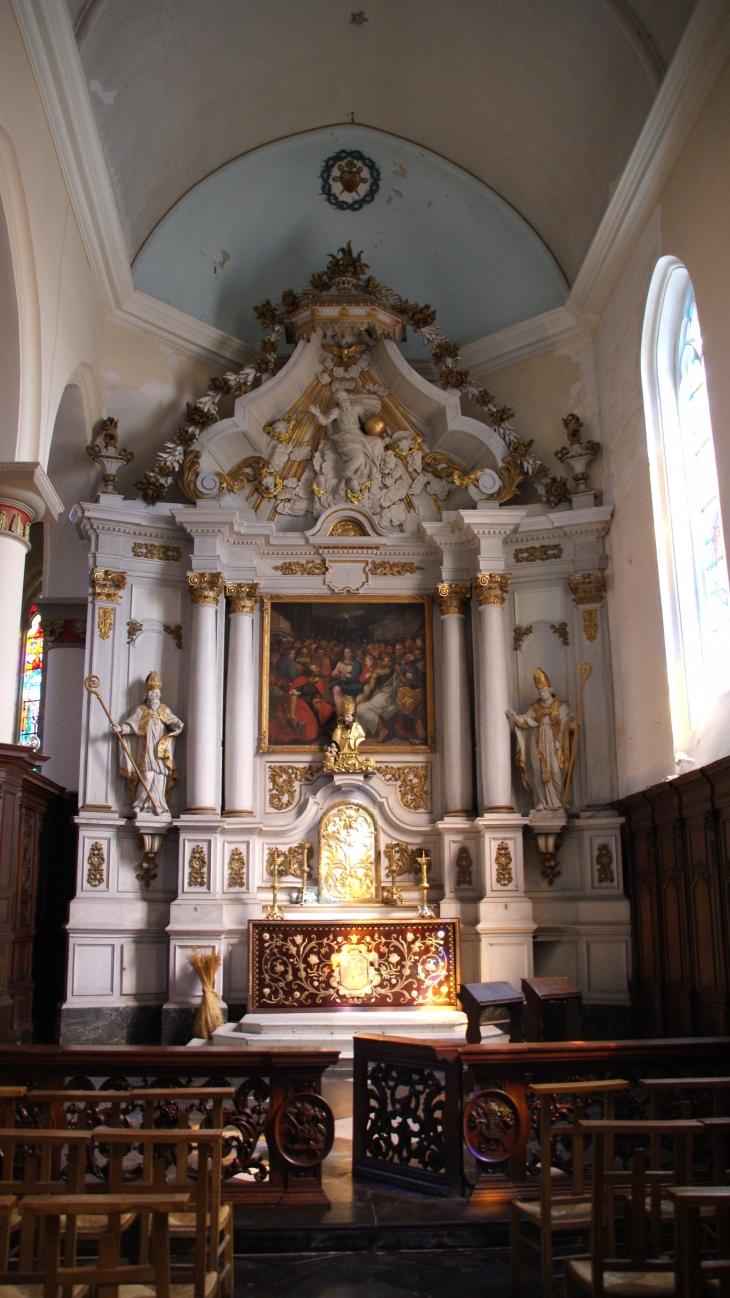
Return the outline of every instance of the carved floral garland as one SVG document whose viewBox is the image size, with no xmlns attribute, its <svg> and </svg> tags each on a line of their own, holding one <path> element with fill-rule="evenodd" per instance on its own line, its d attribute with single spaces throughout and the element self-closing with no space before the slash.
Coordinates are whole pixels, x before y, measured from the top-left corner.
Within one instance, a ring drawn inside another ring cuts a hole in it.
<svg viewBox="0 0 730 1298">
<path fill-rule="evenodd" d="M 279 303 L 272 305 L 269 299 L 253 308 L 265 333 L 257 357 L 238 372 L 210 379 L 207 393 L 196 402 L 187 404 L 183 423 L 158 454 L 155 465 L 135 484 L 147 504 L 162 500 L 177 474 L 180 488 L 189 499 L 198 499 L 193 480 L 200 464 L 199 435 L 209 425 L 217 421 L 221 396 L 246 394 L 272 376 L 282 364 L 278 350 L 287 317 L 334 287 L 341 278 L 355 279 L 360 290 L 400 315 L 415 334 L 420 334 L 440 368 L 438 380 L 443 388 L 456 390 L 474 400 L 490 416 L 491 425 L 509 448 L 515 467 L 532 478 L 538 492 L 552 508 L 570 495 L 566 479 L 555 477 L 531 450 L 534 441 L 522 439 L 509 422 L 515 411 L 500 405 L 489 391 L 472 383 L 469 369 L 460 369 L 460 346 L 447 338 L 436 323 L 436 311 L 428 304 L 421 306 L 404 298 L 366 273 L 369 267 L 362 259 L 362 252 L 353 254 L 350 242 L 329 258 L 326 270 L 313 273 L 308 285 L 299 293 L 287 289 Z M 438 475 L 451 478 L 457 486 L 464 485 L 448 465 Z"/>
</svg>

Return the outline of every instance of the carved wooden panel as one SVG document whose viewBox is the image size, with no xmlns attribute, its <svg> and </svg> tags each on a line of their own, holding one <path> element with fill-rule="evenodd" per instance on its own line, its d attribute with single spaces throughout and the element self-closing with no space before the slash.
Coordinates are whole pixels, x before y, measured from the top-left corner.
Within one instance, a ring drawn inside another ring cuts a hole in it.
<svg viewBox="0 0 730 1298">
<path fill-rule="evenodd" d="M 633 997 L 646 1030 L 658 1035 L 725 1034 L 730 1026 L 730 757 L 624 799 L 620 805 L 626 817 L 626 881 L 632 907 L 632 935 L 634 959 Z"/>
<path fill-rule="evenodd" d="M 424 1006 L 459 1009 L 456 995 L 460 977 L 458 920 L 407 920 L 369 921 L 350 924 L 340 921 L 249 920 L 249 1010 L 320 1010 L 330 1008 L 414 1009 Z"/>
</svg>

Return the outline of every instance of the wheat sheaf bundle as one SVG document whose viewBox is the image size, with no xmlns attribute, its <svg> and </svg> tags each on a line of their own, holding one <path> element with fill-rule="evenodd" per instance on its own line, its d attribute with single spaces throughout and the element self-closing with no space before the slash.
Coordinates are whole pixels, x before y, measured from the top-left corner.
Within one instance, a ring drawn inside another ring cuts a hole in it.
<svg viewBox="0 0 730 1298">
<path fill-rule="evenodd" d="M 196 947 L 188 957 L 189 962 L 201 981 L 202 991 L 202 999 L 193 1026 L 193 1036 L 209 1040 L 216 1028 L 222 1026 L 225 1021 L 218 1002 L 218 997 L 214 987 L 215 976 L 222 962 L 222 955 L 217 951 L 200 953 Z"/>
</svg>

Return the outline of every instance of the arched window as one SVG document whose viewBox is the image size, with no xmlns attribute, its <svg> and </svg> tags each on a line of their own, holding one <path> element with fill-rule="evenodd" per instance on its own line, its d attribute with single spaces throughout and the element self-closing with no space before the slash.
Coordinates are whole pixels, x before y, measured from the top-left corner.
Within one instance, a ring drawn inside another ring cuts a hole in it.
<svg viewBox="0 0 730 1298">
<path fill-rule="evenodd" d="M 718 695 L 730 687 L 730 595 L 700 325 L 693 288 L 686 268 L 674 258 L 661 258 L 654 273 L 648 299 L 642 342 L 642 374 L 673 729 L 675 745 L 682 748 Z"/>
<path fill-rule="evenodd" d="M 40 747 L 39 724 L 42 682 L 43 650 L 43 633 L 41 627 L 41 616 L 34 604 L 29 611 L 29 622 L 23 645 L 19 738 L 18 743 L 33 747 Z"/>
</svg>

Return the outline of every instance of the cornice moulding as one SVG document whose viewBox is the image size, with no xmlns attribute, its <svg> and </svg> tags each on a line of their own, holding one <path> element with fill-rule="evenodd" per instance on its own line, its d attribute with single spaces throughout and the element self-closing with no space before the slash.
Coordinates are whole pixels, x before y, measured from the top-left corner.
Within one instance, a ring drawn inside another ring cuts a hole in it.
<svg viewBox="0 0 730 1298">
<path fill-rule="evenodd" d="M 595 326 L 688 139 L 730 54 L 730 6 L 726 0 L 698 0 L 673 60 L 579 272 L 567 301 L 567 308 L 578 319 Z"/>
<path fill-rule="evenodd" d="M 134 288 L 126 244 L 68 13 L 64 0 L 12 0 L 13 9 L 46 113 L 56 151 L 97 290 L 108 317 L 214 366 L 242 363 L 256 354 L 251 346 Z"/>
<path fill-rule="evenodd" d="M 589 335 L 565 307 L 559 307 L 465 345 L 461 349 L 461 360 L 469 367 L 473 378 L 480 380 L 491 374 L 531 358 L 570 344 L 576 341 L 588 339 Z"/>
</svg>

